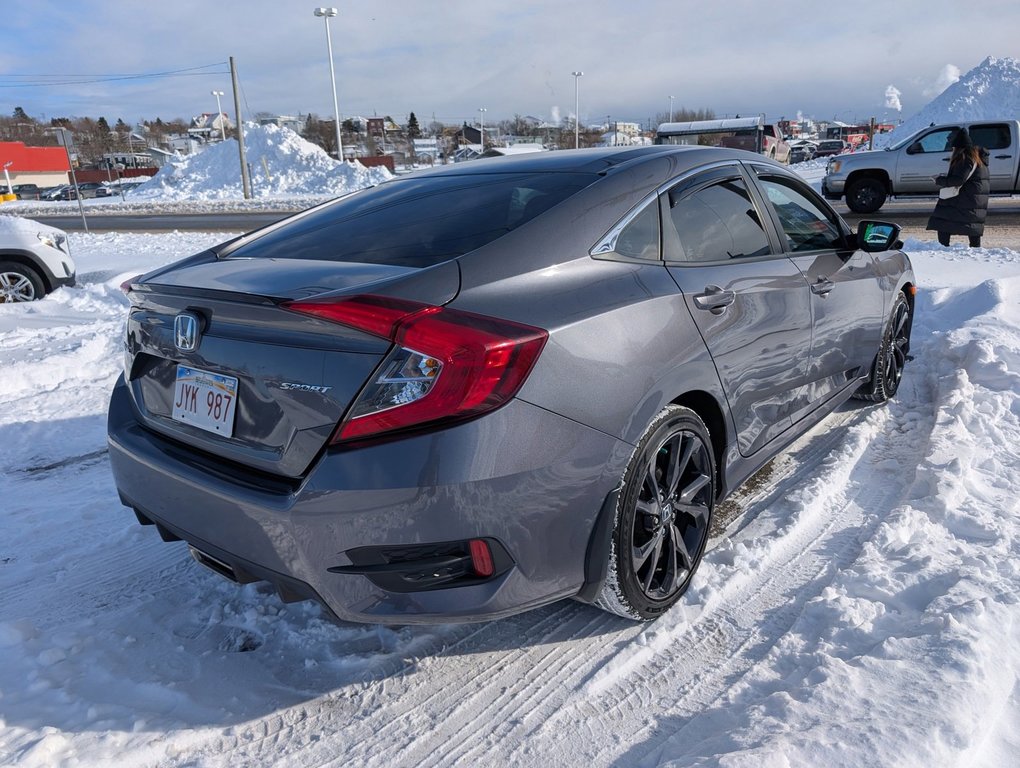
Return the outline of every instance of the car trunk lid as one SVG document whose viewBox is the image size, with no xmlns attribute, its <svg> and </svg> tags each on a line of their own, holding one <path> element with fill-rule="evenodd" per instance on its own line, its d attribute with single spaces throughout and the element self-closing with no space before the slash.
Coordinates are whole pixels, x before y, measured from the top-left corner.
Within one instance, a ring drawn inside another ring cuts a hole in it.
<svg viewBox="0 0 1020 768">
<path fill-rule="evenodd" d="M 390 342 L 357 330 L 287 310 L 282 301 L 371 293 L 401 297 L 438 305 L 451 301 L 459 287 L 459 270 L 453 261 L 425 269 L 368 264 L 266 259 L 218 259 L 210 252 L 157 272 L 135 284 L 126 331 L 126 377 L 141 419 L 148 427 L 176 441 L 255 470 L 289 478 L 300 477 L 323 449 L 347 408 L 390 347 Z"/>
</svg>

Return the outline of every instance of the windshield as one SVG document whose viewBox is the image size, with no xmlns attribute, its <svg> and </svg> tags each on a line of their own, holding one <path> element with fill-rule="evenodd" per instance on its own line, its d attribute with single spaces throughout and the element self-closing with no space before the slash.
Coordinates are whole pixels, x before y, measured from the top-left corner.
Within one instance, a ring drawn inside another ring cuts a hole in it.
<svg viewBox="0 0 1020 768">
<path fill-rule="evenodd" d="M 472 173 L 399 179 L 341 198 L 330 205 L 289 222 L 228 253 L 229 258 L 303 259 L 395 265 L 419 268 L 430 266 L 456 257 L 487 244 L 542 213 L 597 180 L 596 173 L 545 173 L 490 174 Z"/>
</svg>

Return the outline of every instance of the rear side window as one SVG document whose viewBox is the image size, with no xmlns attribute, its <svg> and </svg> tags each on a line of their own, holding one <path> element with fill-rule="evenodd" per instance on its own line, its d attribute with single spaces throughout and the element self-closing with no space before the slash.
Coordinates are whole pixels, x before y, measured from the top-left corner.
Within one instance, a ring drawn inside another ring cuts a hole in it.
<svg viewBox="0 0 1020 768">
<path fill-rule="evenodd" d="M 969 130 L 973 143 L 977 146 L 990 150 L 1004 149 L 1010 146 L 1011 139 L 1008 125 L 1003 124 L 972 125 Z"/>
<path fill-rule="evenodd" d="M 731 178 L 700 189 L 675 201 L 671 199 L 670 221 L 678 237 L 682 253 L 667 253 L 666 260 L 700 262 L 759 256 L 771 253 L 768 238 L 759 215 L 742 180 Z"/>
<path fill-rule="evenodd" d="M 596 174 L 558 173 L 524 174 L 471 174 L 400 179 L 345 197 L 315 212 L 284 225 L 228 253 L 233 258 L 302 259 L 381 264 L 423 268 L 451 259 L 487 244 L 551 208 L 597 180 Z"/>
</svg>

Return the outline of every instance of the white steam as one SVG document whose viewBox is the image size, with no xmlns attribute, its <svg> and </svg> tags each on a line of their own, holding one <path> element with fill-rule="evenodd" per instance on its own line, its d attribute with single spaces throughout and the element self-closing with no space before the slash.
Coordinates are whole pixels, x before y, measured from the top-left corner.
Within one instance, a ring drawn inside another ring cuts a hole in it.
<svg viewBox="0 0 1020 768">
<path fill-rule="evenodd" d="M 902 111 L 902 105 L 900 99 L 901 91 L 891 84 L 886 88 L 885 95 L 885 107 L 889 109 L 894 109 L 897 111 Z"/>
<path fill-rule="evenodd" d="M 951 64 L 947 64 L 941 70 L 934 84 L 930 86 L 923 91 L 924 96 L 931 98 L 939 95 L 943 92 L 950 86 L 960 80 L 961 74 L 959 68 Z"/>
</svg>

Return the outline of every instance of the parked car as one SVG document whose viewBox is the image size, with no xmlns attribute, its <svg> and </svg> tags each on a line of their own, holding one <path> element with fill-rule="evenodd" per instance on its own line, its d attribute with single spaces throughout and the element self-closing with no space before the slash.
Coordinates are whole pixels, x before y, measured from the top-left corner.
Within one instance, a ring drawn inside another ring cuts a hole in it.
<svg viewBox="0 0 1020 768">
<path fill-rule="evenodd" d="M 146 182 L 144 181 L 123 181 L 115 188 L 111 188 L 111 193 L 115 195 L 122 193 L 125 195 L 141 186 Z"/>
<path fill-rule="evenodd" d="M 84 182 L 78 184 L 78 189 L 83 199 L 88 199 L 109 196 L 110 192 L 109 188 L 105 183 L 99 182 Z"/>
<path fill-rule="evenodd" d="M 35 184 L 27 183 L 12 185 L 11 192 L 15 194 L 18 199 L 38 200 L 42 190 Z"/>
<path fill-rule="evenodd" d="M 197 561 L 235 582 L 270 581 L 285 601 L 315 599 L 340 619 L 382 623 L 469 621 L 501 617 L 565 598 L 577 598 L 631 619 L 655 619 L 681 598 L 702 559 L 715 506 L 778 452 L 852 395 L 881 402 L 895 395 L 910 347 L 915 278 L 894 224 L 862 222 L 855 233 L 805 182 L 778 163 L 731 149 L 669 145 L 532 154 L 460 164 L 405 176 L 322 205 L 129 281 L 124 373 L 112 393 L 108 420 L 110 461 L 121 500 L 166 540 L 185 540 Z"/>
<path fill-rule="evenodd" d="M 73 185 L 61 185 L 43 192 L 40 197 L 41 200 L 55 201 L 64 200 L 76 200 L 78 196 Z"/>
<path fill-rule="evenodd" d="M 814 157 L 826 157 L 846 153 L 851 149 L 851 145 L 847 141 L 840 139 L 827 139 L 819 141 L 815 153 Z"/>
<path fill-rule="evenodd" d="M 791 144 L 789 161 L 792 165 L 794 163 L 804 162 L 813 158 L 817 149 L 817 144 L 810 141 L 802 140 L 795 143 Z"/>
<path fill-rule="evenodd" d="M 0 303 L 23 302 L 39 299 L 60 286 L 74 286 L 76 270 L 68 247 L 66 234 L 61 230 L 30 219 L 7 215 L 0 215 Z"/>
<path fill-rule="evenodd" d="M 1020 193 L 1020 120 L 984 120 L 932 125 L 882 150 L 859 152 L 830 161 L 822 185 L 823 194 L 830 200 L 837 200 L 845 195 L 847 206 L 854 212 L 867 214 L 878 210 L 890 195 L 938 195 L 938 189 L 934 179 L 947 171 L 953 137 L 962 127 L 968 130 L 974 144 L 989 151 L 990 193 L 997 195 L 1010 195 Z"/>
</svg>

